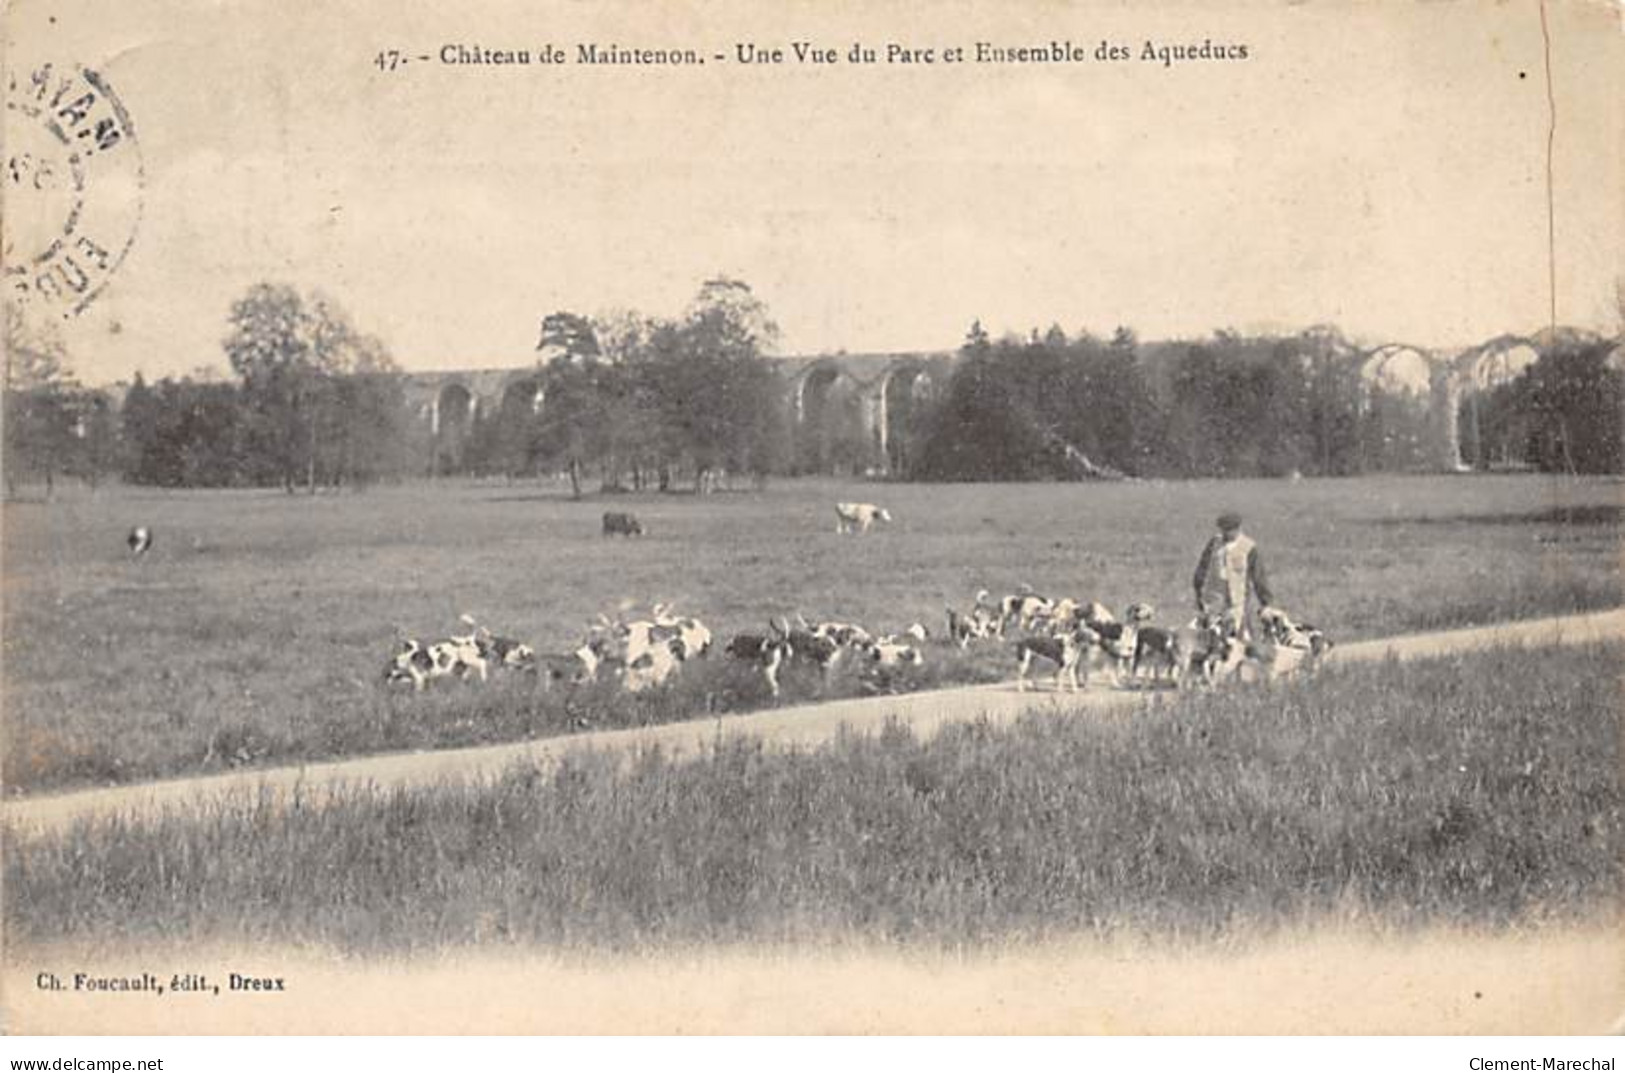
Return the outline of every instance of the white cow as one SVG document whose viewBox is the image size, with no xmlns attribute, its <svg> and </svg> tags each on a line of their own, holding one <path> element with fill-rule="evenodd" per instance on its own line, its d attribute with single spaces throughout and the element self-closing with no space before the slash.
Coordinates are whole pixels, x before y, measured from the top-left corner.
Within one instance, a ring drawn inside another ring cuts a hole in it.
<svg viewBox="0 0 1625 1073">
<path fill-rule="evenodd" d="M 836 504 L 835 508 L 837 516 L 837 534 L 844 534 L 853 532 L 866 533 L 875 521 L 891 523 L 892 517 L 886 509 L 870 503 L 841 502 Z"/>
</svg>

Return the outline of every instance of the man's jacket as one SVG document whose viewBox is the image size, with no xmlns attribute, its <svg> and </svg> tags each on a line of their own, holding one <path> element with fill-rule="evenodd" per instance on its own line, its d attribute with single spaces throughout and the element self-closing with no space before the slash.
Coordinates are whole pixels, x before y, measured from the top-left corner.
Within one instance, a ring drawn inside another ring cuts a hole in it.
<svg viewBox="0 0 1625 1073">
<path fill-rule="evenodd" d="M 1267 607 L 1273 602 L 1262 560 L 1255 543 L 1244 534 L 1239 534 L 1228 546 L 1219 534 L 1211 538 L 1201 553 L 1194 577 L 1195 594 L 1199 606 L 1208 610 L 1245 608 L 1249 585 L 1256 596 L 1260 607 Z"/>
</svg>

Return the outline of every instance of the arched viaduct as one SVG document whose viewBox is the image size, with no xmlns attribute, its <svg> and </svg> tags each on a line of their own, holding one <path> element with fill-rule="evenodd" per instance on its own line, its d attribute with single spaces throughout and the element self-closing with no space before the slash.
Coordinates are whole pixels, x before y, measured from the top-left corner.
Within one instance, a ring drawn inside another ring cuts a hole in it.
<svg viewBox="0 0 1625 1073">
<path fill-rule="evenodd" d="M 949 352 L 820 355 L 771 359 L 783 378 L 792 416 L 796 467 L 806 471 L 839 471 L 884 474 L 905 469 L 908 432 L 926 398 L 945 383 L 955 355 Z M 456 468 L 475 426 L 506 411 L 539 412 L 544 403 L 540 373 L 533 367 L 514 370 L 479 370 L 409 373 L 404 377 L 406 401 L 430 439 L 433 472 Z"/>
<path fill-rule="evenodd" d="M 771 358 L 783 377 L 792 420 L 796 470 L 803 472 L 842 472 L 880 475 L 906 471 L 913 424 L 924 402 L 947 383 L 956 355 L 952 352 L 893 352 Z M 1463 350 L 1433 350 L 1395 342 L 1345 353 L 1357 362 L 1363 400 L 1380 393 L 1426 403 L 1433 464 L 1445 472 L 1466 469 L 1481 459 L 1462 457 L 1478 450 L 1477 398 L 1489 389 L 1512 380 L 1534 363 L 1551 340 L 1538 336 L 1503 335 Z M 544 403 L 540 373 L 532 368 L 408 373 L 405 378 L 406 399 L 431 440 L 434 471 L 455 470 L 475 426 L 505 411 L 539 412 Z"/>
<path fill-rule="evenodd" d="M 1546 341 L 1540 337 L 1507 334 L 1459 351 L 1427 350 L 1394 342 L 1366 350 L 1361 356 L 1360 381 L 1366 392 L 1380 392 L 1426 400 L 1433 434 L 1434 461 L 1438 468 L 1449 471 L 1466 470 L 1481 462 L 1478 401 L 1487 391 L 1513 380 L 1538 361 Z M 1467 424 L 1464 437 L 1462 422 L 1464 414 Z"/>
</svg>

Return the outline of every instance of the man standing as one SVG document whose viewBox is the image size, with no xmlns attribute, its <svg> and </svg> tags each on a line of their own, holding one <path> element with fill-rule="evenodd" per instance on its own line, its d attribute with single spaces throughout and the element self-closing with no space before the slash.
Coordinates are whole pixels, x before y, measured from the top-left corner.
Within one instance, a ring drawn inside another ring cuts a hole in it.
<svg viewBox="0 0 1625 1073">
<path fill-rule="evenodd" d="M 1247 625 L 1249 588 L 1256 596 L 1260 609 L 1270 606 L 1272 599 L 1261 557 L 1253 540 L 1241 532 L 1241 518 L 1237 513 L 1227 511 L 1216 519 L 1218 534 L 1211 538 L 1202 551 L 1195 573 L 1194 582 L 1197 607 L 1203 615 L 1217 614 L 1227 622 L 1232 633 L 1247 639 L 1250 635 Z"/>
</svg>

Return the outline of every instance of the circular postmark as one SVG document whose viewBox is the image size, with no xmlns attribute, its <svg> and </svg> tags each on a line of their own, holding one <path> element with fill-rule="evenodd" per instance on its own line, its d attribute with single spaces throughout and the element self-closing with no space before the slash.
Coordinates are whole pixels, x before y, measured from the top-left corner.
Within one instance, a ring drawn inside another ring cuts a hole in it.
<svg viewBox="0 0 1625 1073">
<path fill-rule="evenodd" d="M 12 70 L 7 73 L 3 186 L 4 238 L 0 259 L 11 304 L 34 316 L 72 318 L 85 310 L 105 288 L 133 244 L 140 219 L 144 180 L 141 156 L 130 118 L 112 89 L 97 72 L 74 64 L 43 63 L 28 70 Z"/>
</svg>

